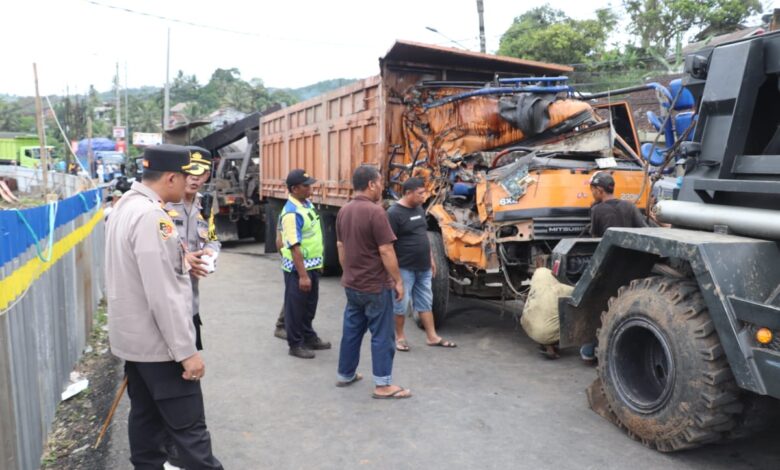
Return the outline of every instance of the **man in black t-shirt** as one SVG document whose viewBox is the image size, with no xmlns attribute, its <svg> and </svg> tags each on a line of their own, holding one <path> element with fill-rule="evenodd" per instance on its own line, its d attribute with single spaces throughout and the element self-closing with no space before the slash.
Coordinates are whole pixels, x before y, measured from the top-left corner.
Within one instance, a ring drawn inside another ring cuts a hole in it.
<svg viewBox="0 0 780 470">
<path fill-rule="evenodd" d="M 590 187 L 595 202 L 590 211 L 591 219 L 591 235 L 595 237 L 602 237 L 609 227 L 644 227 L 648 226 L 641 213 L 635 205 L 627 201 L 615 198 L 614 194 L 615 184 L 614 178 L 607 172 L 598 172 L 591 178 Z"/>
<path fill-rule="evenodd" d="M 602 237 L 607 230 L 612 227 L 626 227 L 630 228 L 647 227 L 647 223 L 637 207 L 633 204 L 627 201 L 615 198 L 614 194 L 615 184 L 614 178 L 607 172 L 597 172 L 592 177 L 590 183 L 591 192 L 595 201 L 590 211 L 591 219 L 591 225 L 590 232 L 593 237 Z M 581 345 L 580 352 L 582 360 L 592 364 L 596 359 L 595 355 L 596 341 Z"/>
<path fill-rule="evenodd" d="M 390 225 L 397 239 L 394 246 L 404 285 L 404 299 L 394 301 L 394 307 L 396 331 L 396 349 L 400 351 L 409 351 L 409 346 L 404 333 L 404 321 L 410 302 L 419 315 L 426 333 L 428 346 L 455 347 L 455 343 L 443 339 L 436 333 L 432 311 L 432 280 L 437 268 L 432 257 L 430 244 L 427 234 L 427 226 L 425 212 L 422 207 L 426 197 L 424 181 L 419 178 L 411 178 L 403 183 L 403 197 L 387 211 Z"/>
</svg>

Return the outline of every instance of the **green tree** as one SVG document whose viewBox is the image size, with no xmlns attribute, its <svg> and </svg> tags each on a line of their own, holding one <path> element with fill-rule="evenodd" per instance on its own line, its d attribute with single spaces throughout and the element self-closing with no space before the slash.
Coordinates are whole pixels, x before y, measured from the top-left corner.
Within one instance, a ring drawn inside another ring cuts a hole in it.
<svg viewBox="0 0 780 470">
<path fill-rule="evenodd" d="M 21 107 L 18 102 L 10 103 L 0 99 L 0 131 L 19 131 L 22 124 L 22 118 Z"/>
<path fill-rule="evenodd" d="M 163 112 L 161 104 L 156 101 L 154 97 L 145 97 L 135 98 L 130 99 L 130 125 L 134 132 L 160 132 Z"/>
<path fill-rule="evenodd" d="M 185 75 L 183 71 L 179 70 L 177 75 L 174 79 L 170 89 L 170 98 L 172 103 L 187 102 L 191 102 L 195 101 L 199 98 L 201 86 L 200 86 L 195 75 Z"/>
<path fill-rule="evenodd" d="M 760 0 L 623 0 L 623 4 L 630 19 L 629 31 L 639 38 L 641 48 L 654 56 L 666 57 L 676 49 L 680 50 L 685 34 L 697 33 L 699 39 L 731 31 L 740 25 L 747 18 L 763 10 Z"/>
<path fill-rule="evenodd" d="M 547 4 L 530 10 L 514 19 L 513 23 L 500 39 L 498 54 L 502 55 L 549 62 L 568 64 L 586 62 L 604 52 L 609 33 L 618 20 L 610 8 L 596 10 L 596 19 L 576 20 L 569 17 L 562 11 L 554 9 Z"/>
</svg>

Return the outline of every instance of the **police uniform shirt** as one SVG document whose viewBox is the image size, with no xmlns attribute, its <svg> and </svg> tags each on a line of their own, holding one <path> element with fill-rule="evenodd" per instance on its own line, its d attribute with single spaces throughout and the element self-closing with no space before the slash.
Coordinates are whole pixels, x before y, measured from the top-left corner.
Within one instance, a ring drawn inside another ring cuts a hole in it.
<svg viewBox="0 0 780 470">
<path fill-rule="evenodd" d="M 185 250 L 180 240 L 176 226 L 163 208 L 162 202 L 154 191 L 140 182 L 135 182 L 115 208 L 107 224 L 106 233 L 106 282 L 108 305 L 110 347 L 113 354 L 128 361 L 147 362 L 181 361 L 195 354 L 195 329 L 192 319 L 192 291 L 188 266 L 185 259 Z"/>
<path fill-rule="evenodd" d="M 212 239 L 209 235 L 209 226 L 208 221 L 202 216 L 202 195 L 198 193 L 188 210 L 186 201 L 175 203 L 167 203 L 166 210 L 176 226 L 180 239 L 191 253 L 207 248 L 212 249 L 216 255 L 220 252 L 221 245 L 216 238 Z M 199 279 L 192 276 L 193 302 L 193 315 L 199 313 Z"/>
</svg>

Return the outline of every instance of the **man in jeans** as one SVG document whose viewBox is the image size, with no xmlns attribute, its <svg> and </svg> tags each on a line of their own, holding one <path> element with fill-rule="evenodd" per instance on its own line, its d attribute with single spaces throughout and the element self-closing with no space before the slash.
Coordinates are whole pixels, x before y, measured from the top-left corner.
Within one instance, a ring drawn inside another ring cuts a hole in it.
<svg viewBox="0 0 780 470">
<path fill-rule="evenodd" d="M 411 390 L 392 384 L 392 369 L 394 354 L 393 297 L 400 301 L 404 294 L 403 286 L 393 246 L 395 237 L 389 224 L 386 213 L 377 203 L 382 199 L 383 183 L 377 169 L 371 166 L 359 166 L 352 175 L 354 198 L 339 211 L 336 224 L 338 255 L 343 270 L 342 283 L 346 291 L 347 303 L 344 314 L 343 333 L 340 348 L 337 386 L 347 386 L 363 378 L 356 371 L 359 361 L 361 343 L 367 329 L 371 332 L 371 351 L 375 387 L 373 397 L 379 399 L 407 398 L 411 396 Z"/>
<path fill-rule="evenodd" d="M 456 347 L 455 343 L 443 339 L 436 333 L 432 309 L 433 296 L 431 284 L 436 268 L 427 234 L 427 226 L 425 212 L 422 207 L 426 197 L 425 183 L 422 179 L 413 177 L 405 181 L 402 186 L 403 196 L 398 202 L 388 210 L 389 221 L 397 239 L 394 245 L 404 286 L 404 299 L 394 302 L 396 341 L 396 350 L 403 351 L 410 351 L 404 332 L 405 317 L 411 300 L 412 307 L 418 312 L 426 334 L 428 346 L 436 346 L 448 348 Z"/>
</svg>

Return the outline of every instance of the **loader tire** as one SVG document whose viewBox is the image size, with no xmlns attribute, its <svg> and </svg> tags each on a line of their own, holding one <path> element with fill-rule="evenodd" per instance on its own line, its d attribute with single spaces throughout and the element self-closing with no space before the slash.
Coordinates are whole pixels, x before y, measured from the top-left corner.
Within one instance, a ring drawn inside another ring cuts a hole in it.
<svg viewBox="0 0 780 470">
<path fill-rule="evenodd" d="M 275 204 L 269 202 L 265 207 L 265 232 L 264 253 L 275 253 L 278 251 L 276 247 L 277 227 L 278 210 Z"/>
<path fill-rule="evenodd" d="M 433 300 L 432 311 L 436 328 L 443 326 L 447 318 L 449 297 L 450 293 L 449 284 L 449 267 L 441 233 L 429 231 L 428 236 L 431 247 L 432 256 L 436 266 L 436 274 L 432 279 L 432 286 Z M 421 327 L 418 317 L 415 319 Z M 417 316 L 416 311 L 413 315 Z"/>
<path fill-rule="evenodd" d="M 742 402 L 743 406 L 743 411 L 737 418 L 736 426 L 726 434 L 725 439 L 729 441 L 744 439 L 766 430 L 774 425 L 780 417 L 780 401 L 772 397 L 759 395 L 749 392 L 743 392 Z"/>
<path fill-rule="evenodd" d="M 735 426 L 742 407 L 737 386 L 704 301 L 695 282 L 658 276 L 635 280 L 619 289 L 617 297 L 610 299 L 608 311 L 602 313 L 597 352 L 599 377 L 610 410 L 631 437 L 656 450 L 668 452 L 691 448 L 722 440 Z"/>
</svg>

